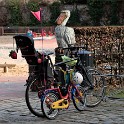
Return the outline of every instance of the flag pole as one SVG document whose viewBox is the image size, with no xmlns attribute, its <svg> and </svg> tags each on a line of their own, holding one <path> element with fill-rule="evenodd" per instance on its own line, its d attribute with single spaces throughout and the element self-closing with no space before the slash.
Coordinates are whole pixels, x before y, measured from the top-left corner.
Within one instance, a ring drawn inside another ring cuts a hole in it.
<svg viewBox="0 0 124 124">
<path fill-rule="evenodd" d="M 40 17 L 41 29 L 41 33 L 42 37 L 41 35 L 42 39 L 42 48 L 43 60 L 43 68 L 44 66 L 44 58 L 43 45 L 43 30 L 42 21 L 43 20 L 42 17 L 43 12 L 41 7 L 40 9 Z M 43 75 L 44 73 L 44 80 L 45 90 L 46 88 L 46 81 L 45 76 L 46 78 L 45 72 L 45 68 L 42 70 L 44 70 Z"/>
<path fill-rule="evenodd" d="M 43 41 L 43 36 L 42 32 L 43 34 L 42 22 L 42 8 L 40 8 L 40 17 L 41 29 L 42 39 L 42 43 Z"/>
</svg>

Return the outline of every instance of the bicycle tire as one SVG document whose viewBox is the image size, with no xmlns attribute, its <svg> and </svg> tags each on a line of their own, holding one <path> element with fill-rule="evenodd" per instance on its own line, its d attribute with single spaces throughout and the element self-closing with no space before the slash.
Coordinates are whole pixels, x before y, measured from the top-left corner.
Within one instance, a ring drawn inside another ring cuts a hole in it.
<svg viewBox="0 0 124 124">
<path fill-rule="evenodd" d="M 52 109 L 50 106 L 51 104 L 59 99 L 58 95 L 54 92 L 48 92 L 47 94 L 43 95 L 44 96 L 40 99 L 42 99 L 41 102 L 41 108 L 43 113 L 46 117 L 47 118 L 51 120 L 55 119 L 59 112 L 59 109 Z"/>
<path fill-rule="evenodd" d="M 89 107 L 94 107 L 100 104 L 104 97 L 105 93 L 105 80 L 104 78 L 98 70 L 94 69 L 90 69 L 87 71 L 88 75 L 88 76 L 93 86 L 93 90 L 92 87 L 90 90 L 90 87 L 87 91 L 86 89 L 86 106 Z"/>
<path fill-rule="evenodd" d="M 79 85 L 78 87 L 77 85 L 77 89 L 79 92 L 81 96 L 81 98 L 76 91 L 76 89 L 73 88 L 71 93 L 72 97 L 73 104 L 75 108 L 79 111 L 83 111 L 86 105 L 85 93 L 84 92 L 83 88 Z"/>
<path fill-rule="evenodd" d="M 43 82 L 41 81 L 39 82 L 38 78 L 34 78 L 33 80 L 29 82 L 26 88 L 25 97 L 26 102 L 27 106 L 31 113 L 35 115 L 35 116 L 42 117 L 44 116 L 41 109 L 41 101 L 38 95 L 40 95 L 39 92 L 40 94 L 43 89 L 44 91 L 43 86 Z"/>
</svg>

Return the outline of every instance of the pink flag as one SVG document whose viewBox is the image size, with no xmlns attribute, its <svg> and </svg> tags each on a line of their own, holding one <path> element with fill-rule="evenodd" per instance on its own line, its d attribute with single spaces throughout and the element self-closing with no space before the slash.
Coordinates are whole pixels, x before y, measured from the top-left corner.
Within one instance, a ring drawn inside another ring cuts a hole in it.
<svg viewBox="0 0 124 124">
<path fill-rule="evenodd" d="M 42 9 L 40 7 L 40 11 L 35 12 L 31 11 L 31 13 L 39 20 L 37 21 L 41 21 L 40 13 Z"/>
</svg>

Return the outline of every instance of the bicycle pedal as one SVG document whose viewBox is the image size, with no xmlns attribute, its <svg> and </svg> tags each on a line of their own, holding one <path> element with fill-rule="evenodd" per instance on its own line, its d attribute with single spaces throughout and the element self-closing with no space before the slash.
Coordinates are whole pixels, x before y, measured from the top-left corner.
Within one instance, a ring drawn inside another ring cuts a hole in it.
<svg viewBox="0 0 124 124">
<path fill-rule="evenodd" d="M 104 96 L 102 100 L 103 102 L 107 102 L 108 98 L 107 96 Z"/>
</svg>

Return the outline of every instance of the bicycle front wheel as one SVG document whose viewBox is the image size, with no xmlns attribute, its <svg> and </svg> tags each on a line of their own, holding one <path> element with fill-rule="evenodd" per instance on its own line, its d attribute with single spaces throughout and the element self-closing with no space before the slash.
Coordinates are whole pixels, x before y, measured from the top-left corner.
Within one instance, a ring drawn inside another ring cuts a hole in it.
<svg viewBox="0 0 124 124">
<path fill-rule="evenodd" d="M 89 107 L 94 107 L 98 105 L 102 101 L 105 94 L 105 79 L 104 78 L 98 70 L 94 69 L 89 69 L 88 72 L 88 76 L 93 86 L 93 90 L 92 88 L 87 90 L 86 93 L 86 106 Z"/>
<path fill-rule="evenodd" d="M 59 113 L 59 109 L 53 109 L 51 108 L 51 104 L 59 99 L 57 94 L 53 92 L 48 92 L 48 93 L 44 95 L 41 101 L 41 108 L 43 112 L 44 115 L 49 119 L 55 119 L 55 118 L 58 114 Z"/>
<path fill-rule="evenodd" d="M 28 83 L 25 94 L 26 105 L 27 103 L 28 108 L 31 112 L 32 113 L 36 116 L 40 117 L 44 116 L 43 115 L 41 108 L 41 101 L 38 95 L 39 95 L 39 93 L 42 89 L 42 81 L 39 81 L 39 80 L 35 78 L 35 79 Z"/>
<path fill-rule="evenodd" d="M 85 107 L 86 102 L 85 95 L 83 88 L 79 85 L 78 87 L 77 85 L 77 91 L 76 89 L 72 89 L 72 100 L 75 107 L 78 111 L 83 111 Z"/>
</svg>

